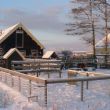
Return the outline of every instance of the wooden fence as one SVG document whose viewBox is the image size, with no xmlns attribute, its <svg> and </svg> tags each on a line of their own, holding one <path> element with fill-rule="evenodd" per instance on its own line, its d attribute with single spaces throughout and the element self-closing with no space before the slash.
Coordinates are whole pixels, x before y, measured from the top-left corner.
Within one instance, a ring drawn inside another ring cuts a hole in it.
<svg viewBox="0 0 110 110">
<path fill-rule="evenodd" d="M 6 84 L 12 87 L 13 89 L 15 85 L 15 82 L 19 92 L 22 92 L 21 87 L 22 89 L 23 84 L 22 80 L 24 79 L 24 80 L 28 81 L 28 86 L 27 84 L 28 88 L 27 86 L 28 92 L 28 96 L 27 96 L 30 101 L 30 98 L 37 97 L 39 96 L 34 95 L 36 96 L 33 96 L 32 91 L 33 82 L 35 84 L 36 84 L 37 87 L 44 87 L 44 91 L 46 90 L 45 87 L 46 89 L 45 84 L 46 86 L 46 80 L 42 78 L 37 77 L 30 75 L 25 74 L 15 71 L 0 67 L 0 81 L 1 81 Z M 47 92 L 44 92 L 44 98 L 45 97 L 45 93 Z M 16 82 L 17 79 L 17 84 Z M 10 80 L 10 85 L 9 83 Z M 46 100 L 45 102 L 47 102 Z"/>
<path fill-rule="evenodd" d="M 28 60 L 24 61 L 12 61 L 12 69 L 15 70 L 16 70 L 23 73 L 35 73 L 36 74 L 37 72 L 37 78 L 41 72 L 47 72 L 48 74 L 48 78 L 49 76 L 50 78 L 49 73 L 54 72 L 58 72 L 59 73 L 59 77 L 61 77 L 61 61 L 59 60 Z"/>
</svg>

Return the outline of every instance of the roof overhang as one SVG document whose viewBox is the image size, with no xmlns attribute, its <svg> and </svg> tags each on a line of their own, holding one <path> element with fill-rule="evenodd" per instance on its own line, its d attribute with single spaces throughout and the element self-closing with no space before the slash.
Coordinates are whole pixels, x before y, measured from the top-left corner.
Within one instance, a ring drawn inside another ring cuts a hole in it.
<svg viewBox="0 0 110 110">
<path fill-rule="evenodd" d="M 15 48 L 11 48 L 3 57 L 3 59 L 7 59 L 15 52 L 17 52 L 22 59 L 25 60 L 24 56 L 22 54 L 19 50 Z"/>
</svg>

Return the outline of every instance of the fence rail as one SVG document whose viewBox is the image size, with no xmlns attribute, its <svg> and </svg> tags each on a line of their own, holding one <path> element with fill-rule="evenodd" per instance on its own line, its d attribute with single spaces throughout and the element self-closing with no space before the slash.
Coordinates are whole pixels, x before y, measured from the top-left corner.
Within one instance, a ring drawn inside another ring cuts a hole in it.
<svg viewBox="0 0 110 110">
<path fill-rule="evenodd" d="M 61 61 L 59 60 L 28 60 L 24 61 L 12 61 L 12 69 L 19 70 L 26 70 L 24 71 L 25 73 L 27 69 L 27 73 L 29 69 L 34 70 L 36 70 L 36 72 L 48 72 L 46 71 L 53 72 L 51 71 L 61 72 Z"/>
<path fill-rule="evenodd" d="M 12 61 L 12 69 L 18 71 L 18 72 L 27 73 L 32 73 L 37 74 L 37 78 L 39 76 L 41 72 L 48 73 L 48 79 L 50 77 L 50 73 L 54 72 L 58 72 L 59 73 L 59 77 L 61 77 L 61 61 L 59 60 L 39 60 L 35 59 L 37 60 L 33 60 L 19 61 Z"/>
<path fill-rule="evenodd" d="M 11 70 L 4 68 L 0 67 L 0 71 L 5 72 L 8 74 L 12 75 L 13 76 L 21 77 L 25 79 L 30 80 L 37 83 L 41 83 L 45 84 L 46 80 L 42 78 L 40 78 L 30 75 L 23 74 L 19 72 Z"/>
<path fill-rule="evenodd" d="M 15 71 L 0 67 L 0 81 L 8 85 L 9 86 L 10 86 L 15 89 L 16 89 L 24 95 L 29 98 L 33 97 L 37 98 L 35 97 L 39 98 L 36 100 L 39 101 L 39 105 L 40 103 L 43 107 L 47 101 L 45 103 L 45 92 L 44 92 L 47 85 L 46 81 L 45 79 L 30 75 L 25 74 Z M 38 92 L 42 93 L 42 95 L 38 93 Z M 44 99 L 39 99 L 42 98 Z"/>
</svg>

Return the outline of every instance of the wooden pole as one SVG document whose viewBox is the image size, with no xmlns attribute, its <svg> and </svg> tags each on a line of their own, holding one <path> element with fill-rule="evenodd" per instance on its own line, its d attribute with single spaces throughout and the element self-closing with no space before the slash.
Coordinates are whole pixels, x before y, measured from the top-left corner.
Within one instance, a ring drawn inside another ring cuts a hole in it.
<svg viewBox="0 0 110 110">
<path fill-rule="evenodd" d="M 0 71 L 0 81 L 2 81 L 2 75 Z"/>
<path fill-rule="evenodd" d="M 31 89 L 31 80 L 29 80 L 29 95 L 30 97 L 32 92 Z"/>
<path fill-rule="evenodd" d="M 61 79 L 49 79 L 45 80 L 47 81 L 47 84 L 62 83 L 65 83 L 77 81 L 77 82 L 80 81 L 89 81 L 102 80 L 107 80 L 108 79 L 109 80 L 110 79 L 110 75 L 104 75 L 106 76 L 102 75 L 104 76 L 91 77 L 77 78 L 71 78 L 67 79 L 69 78 Z"/>
<path fill-rule="evenodd" d="M 87 79 L 86 84 L 86 89 L 88 89 L 88 83 L 89 81 Z M 87 72 L 86 76 L 89 77 L 89 74 Z"/>
<path fill-rule="evenodd" d="M 40 74 L 40 69 L 41 69 L 40 65 L 41 65 L 39 60 L 38 67 L 38 77 Z"/>
<path fill-rule="evenodd" d="M 44 93 L 45 91 L 44 96 L 45 100 L 44 98 L 45 101 L 45 106 L 47 106 L 47 84 L 45 84 Z"/>
<path fill-rule="evenodd" d="M 59 78 L 61 78 L 61 63 L 58 63 L 59 71 Z"/>
<path fill-rule="evenodd" d="M 59 71 L 59 78 L 61 78 L 61 71 Z"/>
<path fill-rule="evenodd" d="M 13 75 L 11 75 L 11 86 L 14 87 L 14 82 Z"/>
<path fill-rule="evenodd" d="M 37 77 L 39 77 L 39 72 L 37 70 Z"/>
<path fill-rule="evenodd" d="M 7 85 L 7 74 L 5 72 L 5 82 Z"/>
<path fill-rule="evenodd" d="M 83 87 L 84 83 L 85 82 L 81 81 L 81 101 L 83 101 Z"/>
<path fill-rule="evenodd" d="M 39 64 L 40 66 L 39 61 L 36 65 L 36 69 L 37 77 L 39 77 Z"/>
<path fill-rule="evenodd" d="M 18 81 L 19 80 L 18 84 L 19 82 L 19 91 L 21 91 L 21 79 L 19 75 L 18 79 L 19 77 Z"/>
<path fill-rule="evenodd" d="M 108 11 L 107 7 L 108 9 L 107 0 L 104 0 L 104 5 L 105 9 L 104 14 L 105 19 L 104 17 L 105 21 L 105 38 L 106 36 L 105 43 L 105 55 L 106 53 L 105 58 L 105 65 L 107 69 L 108 64 L 107 66 L 108 60 L 107 62 L 108 54 Z"/>
<path fill-rule="evenodd" d="M 50 74 L 48 70 L 48 78 L 50 78 Z"/>
<path fill-rule="evenodd" d="M 49 71 L 48 72 L 48 78 L 50 78 L 50 74 Z M 49 70 L 49 61 L 48 63 L 48 70 Z"/>
</svg>

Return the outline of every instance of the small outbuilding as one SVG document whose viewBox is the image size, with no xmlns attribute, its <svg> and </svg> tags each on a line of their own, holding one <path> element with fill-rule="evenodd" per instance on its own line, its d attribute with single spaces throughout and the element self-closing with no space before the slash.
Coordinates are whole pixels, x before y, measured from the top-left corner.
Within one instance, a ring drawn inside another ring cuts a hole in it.
<svg viewBox="0 0 110 110">
<path fill-rule="evenodd" d="M 57 54 L 53 51 L 47 51 L 43 56 L 42 58 L 45 59 L 58 59 L 58 58 Z"/>
<path fill-rule="evenodd" d="M 15 48 L 11 48 L 3 57 L 3 58 L 5 62 L 4 66 L 7 68 L 11 69 L 11 62 L 15 60 L 17 61 L 20 60 L 22 61 L 26 59 L 24 57 L 19 50 Z"/>
</svg>

